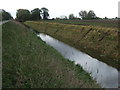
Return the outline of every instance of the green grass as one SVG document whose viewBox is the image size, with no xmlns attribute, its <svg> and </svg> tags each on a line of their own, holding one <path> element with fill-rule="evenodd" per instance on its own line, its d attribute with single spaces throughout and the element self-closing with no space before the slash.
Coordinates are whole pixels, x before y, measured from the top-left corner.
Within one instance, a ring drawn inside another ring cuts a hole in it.
<svg viewBox="0 0 120 90">
<path fill-rule="evenodd" d="M 2 53 L 2 75 L 3 80 L 2 82 L 3 88 L 28 88 L 77 88 L 89 88 L 100 87 L 95 83 L 97 82 L 93 81 L 89 74 L 84 71 L 80 66 L 77 66 L 72 62 L 68 60 L 63 58 L 60 53 L 59 53 L 53 48 L 49 46 L 35 35 L 33 32 L 31 32 L 25 27 L 21 24 L 15 21 L 11 21 L 3 25 L 3 29 L 2 38 L 3 41 L 2 46 L 3 44 Z"/>
<path fill-rule="evenodd" d="M 2 25 L 0 25 L 0 90 L 2 87 Z"/>
<path fill-rule="evenodd" d="M 48 21 L 28 21 L 24 23 L 39 32 L 47 33 L 48 34 L 70 45 L 79 49 L 84 52 L 85 52 L 94 57 L 114 67 L 118 68 L 118 38 L 117 33 L 118 35 L 118 30 L 117 28 L 105 27 L 100 26 L 84 25 L 79 25 L 67 24 L 55 23 Z"/>
<path fill-rule="evenodd" d="M 89 26 L 87 25 L 100 26 L 105 27 L 118 28 L 118 20 L 46 20 L 46 22 L 51 22 L 56 23 L 54 22 L 65 24 L 79 25 L 84 25 L 87 26 L 85 25 Z"/>
</svg>

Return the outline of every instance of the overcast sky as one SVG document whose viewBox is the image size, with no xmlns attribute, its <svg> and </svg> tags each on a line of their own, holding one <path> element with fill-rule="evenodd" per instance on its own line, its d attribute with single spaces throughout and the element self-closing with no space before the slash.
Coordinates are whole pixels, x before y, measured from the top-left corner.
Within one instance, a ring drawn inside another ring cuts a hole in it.
<svg viewBox="0 0 120 90">
<path fill-rule="evenodd" d="M 78 13 L 82 10 L 88 10 L 86 11 L 93 10 L 95 12 L 98 17 L 100 17 L 104 18 L 105 16 L 109 18 L 113 18 L 118 16 L 118 3 L 120 0 L 1 0 L 0 3 L 1 3 L 0 8 L 1 9 L 3 9 L 9 12 L 15 17 L 16 15 L 16 10 L 19 9 L 26 9 L 31 10 L 35 8 L 38 8 L 45 7 L 49 9 L 50 18 L 60 17 L 61 15 L 65 15 L 67 16 L 72 13 L 76 16 L 80 16 L 79 15 Z"/>
</svg>

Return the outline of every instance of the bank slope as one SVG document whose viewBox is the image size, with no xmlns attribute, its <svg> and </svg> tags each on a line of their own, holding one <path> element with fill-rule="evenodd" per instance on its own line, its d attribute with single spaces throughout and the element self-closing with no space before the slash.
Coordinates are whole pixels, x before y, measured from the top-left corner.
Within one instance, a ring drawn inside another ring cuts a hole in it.
<svg viewBox="0 0 120 90">
<path fill-rule="evenodd" d="M 3 32 L 2 39 L 3 40 L 2 47 L 3 45 L 2 52 L 3 57 L 2 60 L 2 68 L 3 72 L 2 73 L 3 79 L 2 84 L 3 82 L 3 88 L 11 87 L 13 88 L 17 87 L 22 88 L 60 88 L 58 87 L 71 88 L 75 87 L 82 88 L 90 88 L 99 87 L 91 78 L 88 73 L 86 73 L 78 64 L 77 66 L 72 62 L 63 58 L 56 50 L 49 46 L 40 39 L 32 32 L 31 32 L 25 27 L 21 24 L 15 21 L 11 21 L 3 25 Z"/>
<path fill-rule="evenodd" d="M 26 21 L 25 24 L 36 30 L 40 32 L 46 33 L 68 44 L 81 50 L 82 51 L 87 53 L 93 57 L 94 57 L 114 67 L 118 68 L 118 35 L 118 29 L 116 28 L 108 27 L 96 26 L 98 25 L 94 26 L 88 25 L 90 26 L 84 25 L 77 25 L 65 24 L 52 22 L 38 21 Z"/>
</svg>

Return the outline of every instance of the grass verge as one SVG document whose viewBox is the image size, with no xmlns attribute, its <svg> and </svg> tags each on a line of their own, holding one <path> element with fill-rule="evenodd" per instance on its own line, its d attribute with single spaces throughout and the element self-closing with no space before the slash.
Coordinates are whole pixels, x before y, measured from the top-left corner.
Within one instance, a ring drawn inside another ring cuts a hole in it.
<svg viewBox="0 0 120 90">
<path fill-rule="evenodd" d="M 72 62 L 68 60 L 63 58 L 55 49 L 49 46 L 35 35 L 35 34 L 31 32 L 25 27 L 21 24 L 15 21 L 11 21 L 7 23 L 6 22 L 3 26 L 2 37 L 3 42 L 2 45 L 2 54 L 3 56 L 2 61 L 3 59 L 2 66 L 2 75 L 3 80 L 2 82 L 3 88 L 49 88 L 96 88 L 94 87 L 98 88 L 100 86 L 94 81 L 93 81 L 89 74 L 84 71 L 79 65 L 77 66 Z"/>
</svg>

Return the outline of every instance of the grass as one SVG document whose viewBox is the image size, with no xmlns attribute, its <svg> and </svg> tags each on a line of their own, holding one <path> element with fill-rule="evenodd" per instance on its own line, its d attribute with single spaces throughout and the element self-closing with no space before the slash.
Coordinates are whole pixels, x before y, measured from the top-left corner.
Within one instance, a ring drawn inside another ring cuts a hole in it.
<svg viewBox="0 0 120 90">
<path fill-rule="evenodd" d="M 107 27 L 114 28 L 118 28 L 118 20 L 46 20 L 46 22 L 53 22 L 54 24 L 54 22 L 58 23 L 67 24 L 77 25 L 81 25 L 88 26 L 88 25 L 97 26 Z"/>
<path fill-rule="evenodd" d="M 65 24 L 53 22 L 41 21 L 26 21 L 25 24 L 36 30 L 40 32 L 46 33 L 52 36 L 53 37 L 57 38 L 57 39 L 69 44 L 69 45 L 73 46 L 82 51 L 87 53 L 92 56 L 99 59 L 112 66 L 118 68 L 118 38 L 117 33 L 118 35 L 118 29 L 116 28 L 98 26 L 90 25 L 81 25 Z"/>
<path fill-rule="evenodd" d="M 0 90 L 2 87 L 2 25 L 0 25 Z"/>
<path fill-rule="evenodd" d="M 3 25 L 3 29 L 2 38 L 3 41 L 2 46 L 3 44 L 2 53 L 2 75 L 3 80 L 2 82 L 3 88 L 96 88 L 94 87 L 98 88 L 99 86 L 95 81 L 94 82 L 88 73 L 86 73 L 78 64 L 77 66 L 72 62 L 68 60 L 63 58 L 60 53 L 59 53 L 53 48 L 49 46 L 35 35 L 34 33 L 29 31 L 28 28 L 27 28 L 21 24 L 15 21 L 11 21 Z"/>
</svg>

